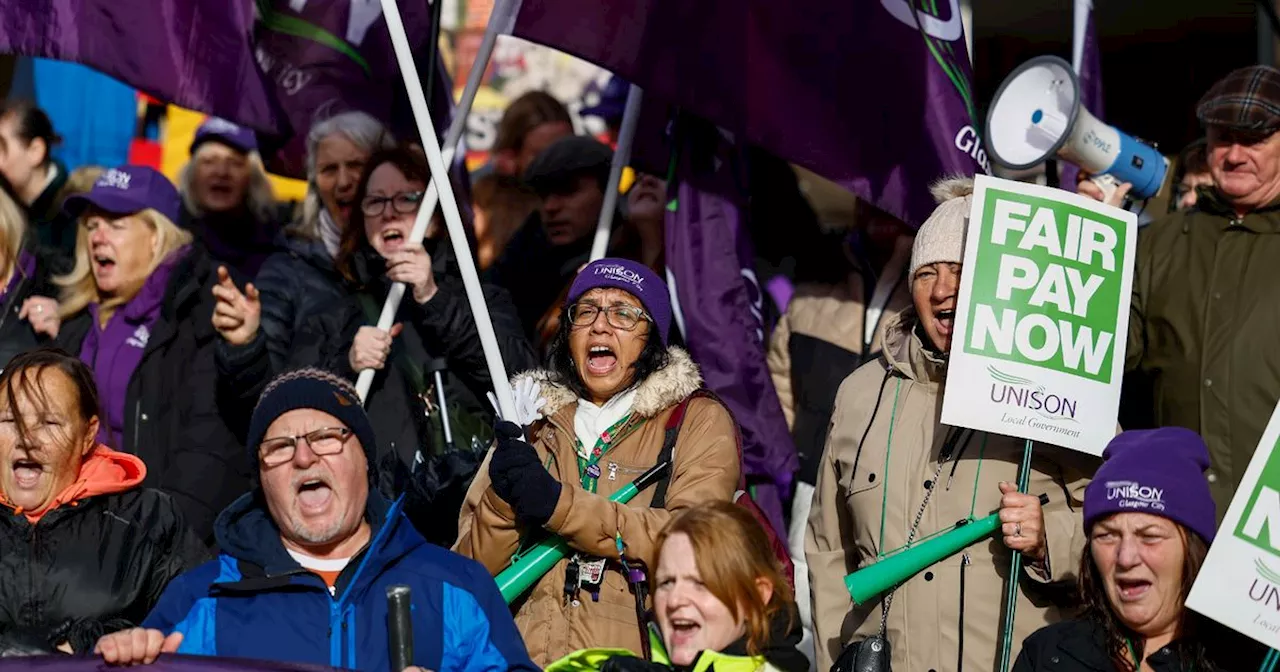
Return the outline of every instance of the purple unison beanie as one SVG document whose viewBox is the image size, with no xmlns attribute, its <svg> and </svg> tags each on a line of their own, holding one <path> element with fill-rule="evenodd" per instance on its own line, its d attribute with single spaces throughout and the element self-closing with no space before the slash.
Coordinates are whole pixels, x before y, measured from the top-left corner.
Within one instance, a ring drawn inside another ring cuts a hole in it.
<svg viewBox="0 0 1280 672">
<path fill-rule="evenodd" d="M 616 288 L 628 292 L 637 298 L 652 319 L 662 343 L 666 345 L 672 316 L 668 288 L 655 272 L 641 263 L 619 258 L 603 258 L 587 264 L 574 279 L 567 296 L 567 305 L 576 302 L 584 293 L 597 288 Z"/>
<path fill-rule="evenodd" d="M 1211 543 L 1216 532 L 1216 510 L 1204 473 L 1211 463 L 1204 440 L 1196 433 L 1186 428 L 1166 427 L 1157 429 L 1126 431 L 1115 437 L 1103 452 L 1104 462 L 1086 489 L 1083 514 L 1085 530 L 1089 530 L 1095 521 L 1110 514 L 1125 512 L 1139 512 L 1161 516 L 1181 524 Z"/>
</svg>

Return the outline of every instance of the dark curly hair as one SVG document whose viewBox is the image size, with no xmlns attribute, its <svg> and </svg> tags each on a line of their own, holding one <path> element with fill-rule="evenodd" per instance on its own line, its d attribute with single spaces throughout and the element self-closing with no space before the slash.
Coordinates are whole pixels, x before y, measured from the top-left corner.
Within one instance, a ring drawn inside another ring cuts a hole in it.
<svg viewBox="0 0 1280 672">
<path fill-rule="evenodd" d="M 548 366 L 554 381 L 570 389 L 580 398 L 588 398 L 589 392 L 578 373 L 569 348 L 569 339 L 573 325 L 567 314 L 572 305 L 567 303 L 562 312 L 558 327 L 549 347 Z M 667 366 L 670 361 L 669 351 L 655 332 L 656 327 L 652 321 L 647 321 L 648 326 L 645 345 L 636 361 L 632 366 L 634 374 L 633 384 L 638 385 L 655 372 Z"/>
<path fill-rule="evenodd" d="M 1092 558 L 1090 550 L 1087 546 L 1080 560 L 1079 596 L 1085 608 L 1083 615 L 1097 625 L 1104 634 L 1103 646 L 1118 672 L 1137 672 L 1130 652 L 1129 643 L 1133 642 L 1133 652 L 1141 660 L 1144 656 L 1142 641 L 1143 637 L 1123 624 L 1112 609 L 1105 591 L 1104 580 Z M 1201 616 L 1184 608 L 1179 623 L 1180 636 L 1173 644 L 1179 660 L 1192 662 L 1192 669 L 1211 672 L 1223 669 L 1212 663 L 1203 638 L 1194 635 L 1201 625 Z M 1177 523 L 1178 532 L 1184 543 L 1182 582 L 1179 599 L 1184 605 L 1208 551 L 1208 544 L 1197 534 L 1189 532 L 1185 526 Z"/>
</svg>

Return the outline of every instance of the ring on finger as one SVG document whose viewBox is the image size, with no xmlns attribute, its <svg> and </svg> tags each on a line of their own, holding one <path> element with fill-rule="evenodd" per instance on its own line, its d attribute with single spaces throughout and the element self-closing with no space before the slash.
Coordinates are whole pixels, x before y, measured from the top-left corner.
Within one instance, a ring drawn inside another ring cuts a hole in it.
<svg viewBox="0 0 1280 672">
<path fill-rule="evenodd" d="M 1015 523 L 1015 530 L 1013 536 L 1018 537 L 1022 537 L 1022 529 L 1020 523 Z"/>
</svg>

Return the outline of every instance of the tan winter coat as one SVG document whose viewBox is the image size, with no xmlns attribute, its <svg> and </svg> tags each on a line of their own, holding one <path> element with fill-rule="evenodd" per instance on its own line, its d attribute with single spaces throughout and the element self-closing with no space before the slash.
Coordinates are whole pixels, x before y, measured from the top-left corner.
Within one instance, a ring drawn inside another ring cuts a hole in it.
<svg viewBox="0 0 1280 672">
<path fill-rule="evenodd" d="M 952 428 L 939 425 L 944 363 L 925 349 L 916 331 L 913 308 L 887 322 L 882 358 L 859 369 L 841 385 L 804 540 L 812 591 L 818 670 L 827 670 L 847 643 L 879 633 L 882 603 L 855 608 L 842 580 L 849 573 L 875 563 L 881 550 L 891 553 L 903 546 L 928 488 L 934 489 L 915 538 L 917 542 L 971 515 L 980 519 L 999 508 L 1001 481 L 1016 482 L 1024 441 L 975 431 L 959 442 L 934 483 L 941 448 Z M 997 534 L 912 576 L 894 595 L 887 624 L 894 671 L 985 672 L 997 668 L 1004 588 L 1011 557 Z M 1087 479 L 1097 466 L 1093 458 L 1059 448 L 1036 444 L 1029 493 L 1047 493 L 1051 501 L 1044 509 L 1052 586 L 1030 569 L 1024 570 L 1017 608 L 1012 658 L 1016 658 L 1021 641 L 1040 627 L 1067 617 L 1056 605 L 1068 595 L 1085 542 L 1080 511 Z M 860 460 L 856 455 L 865 432 Z"/>
<path fill-rule="evenodd" d="M 713 399 L 691 399 L 674 450 L 674 464 L 664 509 L 651 509 L 654 487 L 647 488 L 626 505 L 609 502 L 608 497 L 657 463 L 664 438 L 666 422 L 674 406 L 700 388 L 701 376 L 686 351 L 672 347 L 670 364 L 641 383 L 633 404 L 633 414 L 600 462 L 603 472 L 594 495 L 582 489 L 576 459 L 574 422 L 578 398 L 568 389 L 551 383 L 548 372 L 528 373 L 541 383 L 547 418 L 532 425 L 536 452 L 564 487 L 546 529 L 565 538 L 573 548 L 595 556 L 616 558 L 615 534 L 621 533 L 629 557 L 641 558 L 651 571 L 655 566 L 655 538 L 674 512 L 708 500 L 731 500 L 738 485 L 740 469 L 736 427 L 729 412 Z M 568 560 L 562 560 L 532 588 L 524 602 L 516 600 L 516 622 L 533 661 L 542 667 L 574 651 L 585 648 L 618 647 L 640 652 L 641 644 L 634 597 L 615 563 L 610 564 L 598 602 L 583 592 L 579 606 L 566 605 L 564 587 Z M 506 568 L 527 531 L 516 525 L 511 508 L 490 488 L 487 458 L 469 491 L 462 509 L 456 551 L 480 562 L 494 575 Z"/>
</svg>

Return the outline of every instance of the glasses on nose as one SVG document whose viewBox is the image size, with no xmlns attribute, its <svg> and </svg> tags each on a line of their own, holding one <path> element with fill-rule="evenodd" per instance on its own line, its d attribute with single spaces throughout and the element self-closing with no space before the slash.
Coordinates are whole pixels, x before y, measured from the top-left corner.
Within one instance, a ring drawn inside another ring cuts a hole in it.
<svg viewBox="0 0 1280 672">
<path fill-rule="evenodd" d="M 621 305 L 616 305 L 603 308 L 597 305 L 588 303 L 572 304 L 568 309 L 568 316 L 572 324 L 576 326 L 587 326 L 593 324 L 602 310 L 605 314 L 607 323 L 616 328 L 628 331 L 635 329 L 642 320 L 648 319 L 648 315 L 642 310 L 631 306 Z"/>
<path fill-rule="evenodd" d="M 321 428 L 302 435 L 269 438 L 262 441 L 259 450 L 259 456 L 265 466 L 272 467 L 287 463 L 294 458 L 298 442 L 305 440 L 311 451 L 318 456 L 335 455 L 342 451 L 348 438 L 352 435 L 351 429 L 343 428 Z"/>
<path fill-rule="evenodd" d="M 366 217 L 376 217 L 383 214 L 389 202 L 395 212 L 401 214 L 412 214 L 416 213 L 423 199 L 424 192 L 420 191 L 414 192 L 400 192 L 390 197 L 376 196 L 366 196 L 361 205 L 362 211 Z"/>
</svg>

